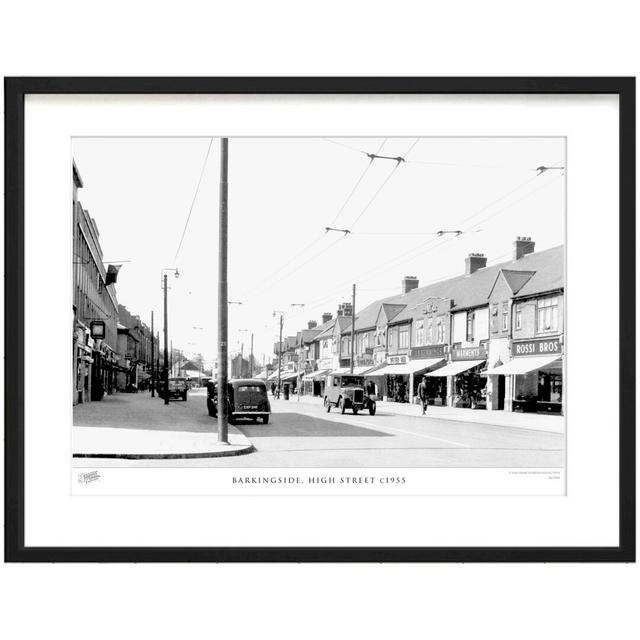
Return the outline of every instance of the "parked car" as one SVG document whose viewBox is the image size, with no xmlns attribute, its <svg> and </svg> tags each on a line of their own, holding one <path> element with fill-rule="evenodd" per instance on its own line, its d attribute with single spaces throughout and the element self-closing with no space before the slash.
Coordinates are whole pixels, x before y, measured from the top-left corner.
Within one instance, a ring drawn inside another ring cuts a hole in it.
<svg viewBox="0 0 640 640">
<path fill-rule="evenodd" d="M 174 398 L 182 398 L 183 401 L 187 401 L 188 387 L 186 378 L 182 377 L 177 377 L 173 378 L 169 378 L 168 383 L 168 395 L 169 399 Z M 165 392 L 163 388 L 163 398 Z"/>
<path fill-rule="evenodd" d="M 330 412 L 332 406 L 337 407 L 343 415 L 349 407 L 356 416 L 358 411 L 364 409 L 368 409 L 371 416 L 376 414 L 376 403 L 374 398 L 366 394 L 364 377 L 350 374 L 329 374 L 326 382 L 325 389 L 324 406 L 327 412 Z"/>
<path fill-rule="evenodd" d="M 248 418 L 255 422 L 258 418 L 262 419 L 263 424 L 268 424 L 271 411 L 270 405 L 267 395 L 267 389 L 264 381 L 257 379 L 236 379 L 228 382 L 228 422 L 233 425 L 237 419 Z M 217 409 L 218 395 L 216 382 L 210 381 L 207 386 L 207 408 L 210 417 L 217 417 L 218 413 Z"/>
<path fill-rule="evenodd" d="M 258 418 L 262 419 L 263 424 L 268 424 L 271 411 L 270 404 L 267 395 L 267 390 L 264 381 L 257 379 L 238 379 L 229 381 L 229 405 L 228 418 L 230 423 L 233 425 L 238 418 L 250 418 L 255 422 Z"/>
</svg>

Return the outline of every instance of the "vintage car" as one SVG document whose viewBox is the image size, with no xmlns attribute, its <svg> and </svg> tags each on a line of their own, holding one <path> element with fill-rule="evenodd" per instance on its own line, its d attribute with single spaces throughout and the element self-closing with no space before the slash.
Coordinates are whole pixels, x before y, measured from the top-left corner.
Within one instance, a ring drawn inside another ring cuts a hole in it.
<svg viewBox="0 0 640 640">
<path fill-rule="evenodd" d="M 268 424 L 271 410 L 264 381 L 257 379 L 235 379 L 228 382 L 228 422 L 233 425 L 238 419 L 246 418 L 255 421 L 260 418 L 264 424 Z M 210 381 L 207 387 L 207 407 L 210 416 L 217 417 L 217 382 Z"/>
<path fill-rule="evenodd" d="M 367 394 L 365 388 L 365 381 L 363 376 L 348 374 L 342 374 L 334 373 L 328 375 L 325 388 L 324 406 L 327 412 L 330 412 L 332 406 L 338 407 L 343 415 L 349 407 L 356 415 L 360 409 L 368 409 L 370 415 L 375 415 L 376 409 L 375 397 Z"/>
<path fill-rule="evenodd" d="M 169 378 L 168 383 L 168 395 L 169 399 L 174 398 L 182 398 L 183 401 L 187 401 L 188 387 L 186 378 L 182 377 L 177 377 L 173 378 Z M 165 391 L 163 387 L 162 393 L 163 393 L 162 397 L 164 397 Z"/>
<path fill-rule="evenodd" d="M 268 424 L 271 410 L 269 401 L 267 395 L 267 389 L 264 381 L 257 379 L 234 379 L 229 382 L 228 400 L 229 404 L 228 417 L 229 423 L 234 424 L 238 418 L 247 418 L 251 419 L 255 422 L 258 418 L 262 419 L 263 424 Z"/>
</svg>

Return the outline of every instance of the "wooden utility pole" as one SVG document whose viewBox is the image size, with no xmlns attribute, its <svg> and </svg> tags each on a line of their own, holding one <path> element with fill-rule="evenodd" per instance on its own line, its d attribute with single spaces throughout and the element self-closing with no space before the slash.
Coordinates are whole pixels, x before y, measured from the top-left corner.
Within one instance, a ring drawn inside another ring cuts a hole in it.
<svg viewBox="0 0 640 640">
<path fill-rule="evenodd" d="M 350 367 L 350 371 L 352 375 L 354 371 L 354 356 L 355 334 L 355 316 L 356 294 L 356 284 L 353 284 L 352 303 L 352 315 L 351 338 L 351 348 Z"/>
<path fill-rule="evenodd" d="M 283 315 L 281 312 L 280 317 L 280 325 L 279 338 L 278 361 L 278 376 L 277 380 L 278 380 L 277 386 L 278 394 L 279 396 L 281 385 L 281 371 L 282 349 L 282 344 L 283 322 Z"/>
<path fill-rule="evenodd" d="M 165 273 L 163 278 L 164 290 L 164 369 L 163 373 L 164 385 L 164 404 L 169 405 L 168 383 L 169 377 L 168 327 L 168 320 L 167 297 L 167 274 Z"/>
<path fill-rule="evenodd" d="M 155 372 L 154 367 L 155 363 L 154 358 L 155 347 L 154 320 L 154 313 L 152 310 L 151 315 L 151 396 L 155 398 Z"/>
<path fill-rule="evenodd" d="M 228 227 L 228 138 L 221 138 L 220 173 L 219 206 L 219 241 L 218 264 L 218 442 L 228 444 L 228 314 L 228 266 L 227 259 Z"/>
</svg>

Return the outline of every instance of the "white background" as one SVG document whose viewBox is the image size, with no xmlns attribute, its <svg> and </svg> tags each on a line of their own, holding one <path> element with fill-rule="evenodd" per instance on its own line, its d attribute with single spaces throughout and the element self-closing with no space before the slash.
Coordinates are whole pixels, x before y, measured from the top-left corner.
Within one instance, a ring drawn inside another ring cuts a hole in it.
<svg viewBox="0 0 640 640">
<path fill-rule="evenodd" d="M 618 211 L 618 113 L 616 96 L 358 96 L 196 96 L 117 96 L 113 97 L 29 95 L 25 107 L 25 335 L 25 406 L 25 541 L 28 546 L 83 545 L 154 546 L 612 546 L 618 543 L 618 431 L 603 426 L 616 423 L 616 405 L 591 402 L 593 354 L 583 347 L 593 341 L 592 325 L 584 321 L 593 311 L 593 291 L 606 291 L 610 303 L 608 341 L 617 345 L 617 316 L 618 228 L 615 214 L 603 226 L 601 213 Z M 567 180 L 566 367 L 568 491 L 566 497 L 541 497 L 562 491 L 562 479 L 551 482 L 541 475 L 524 492 L 538 494 L 525 499 L 512 497 L 520 476 L 504 477 L 505 490 L 478 471 L 478 487 L 470 488 L 468 478 L 474 471 L 448 474 L 447 469 L 416 469 L 394 496 L 312 500 L 301 496 L 235 500 L 217 496 L 182 499 L 172 495 L 198 495 L 209 482 L 212 494 L 220 493 L 220 477 L 230 477 L 230 470 L 153 469 L 130 474 L 119 468 L 104 472 L 104 496 L 83 500 L 69 495 L 69 451 L 71 372 L 68 356 L 72 349 L 69 327 L 70 289 L 42 286 L 42 264 L 55 273 L 70 273 L 71 237 L 67 223 L 70 198 L 70 140 L 74 135 L 193 134 L 213 127 L 212 134 L 325 135 L 428 135 L 546 135 L 567 137 Z M 59 339 L 47 343 L 48 358 L 68 365 L 62 382 L 46 386 L 27 384 L 42 362 L 41 342 L 37 339 L 43 307 L 49 311 L 48 331 Z M 618 389 L 616 353 L 610 355 L 607 385 Z M 129 499 L 108 498 L 110 492 L 121 494 L 126 477 L 131 478 Z M 150 472 L 161 495 L 148 499 Z M 449 500 L 436 496 L 456 489 L 459 496 Z M 401 493 L 423 493 L 407 502 Z M 594 260 L 594 247 L 599 247 L 600 260 Z M 256 522 L 269 522 L 269 527 L 256 527 Z M 161 487 L 174 484 L 165 494 Z"/>
<path fill-rule="evenodd" d="M 566 4 L 543 2 L 521 5 L 492 2 L 429 6 L 425 3 L 327 2 L 302 10 L 300 3 L 226 3 L 223 10 L 200 3 L 114 3 L 92 7 L 87 3 L 23 3 L 3 12 L 0 48 L 4 75 L 280 75 L 631 75 L 638 74 L 637 21 L 625 2 Z M 160 637 L 222 635 L 228 638 L 271 637 L 465 637 L 510 638 L 631 636 L 638 627 L 637 610 L 639 575 L 637 566 L 489 566 L 483 565 L 429 566 L 70 566 L 3 566 L 2 578 L 3 623 L 12 637 L 102 638 L 144 636 Z"/>
</svg>

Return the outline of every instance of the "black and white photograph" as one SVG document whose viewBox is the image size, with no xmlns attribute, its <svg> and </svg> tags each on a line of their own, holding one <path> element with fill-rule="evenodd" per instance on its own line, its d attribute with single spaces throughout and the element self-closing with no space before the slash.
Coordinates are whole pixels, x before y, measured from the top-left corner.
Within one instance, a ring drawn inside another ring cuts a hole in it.
<svg viewBox="0 0 640 640">
<path fill-rule="evenodd" d="M 316 477 L 317 482 L 344 481 L 339 469 L 382 470 L 390 483 L 404 483 L 406 469 L 542 469 L 556 479 L 548 491 L 563 494 L 566 445 L 565 358 L 570 357 L 565 327 L 566 138 L 562 137 L 201 137 L 76 137 L 72 139 L 69 179 L 71 185 L 73 338 L 72 368 L 72 463 L 80 486 L 95 480 L 96 469 L 108 467 L 206 467 L 235 469 L 233 483 L 254 482 L 243 469 L 269 476 L 279 469 L 322 469 L 333 474 Z"/>
</svg>

